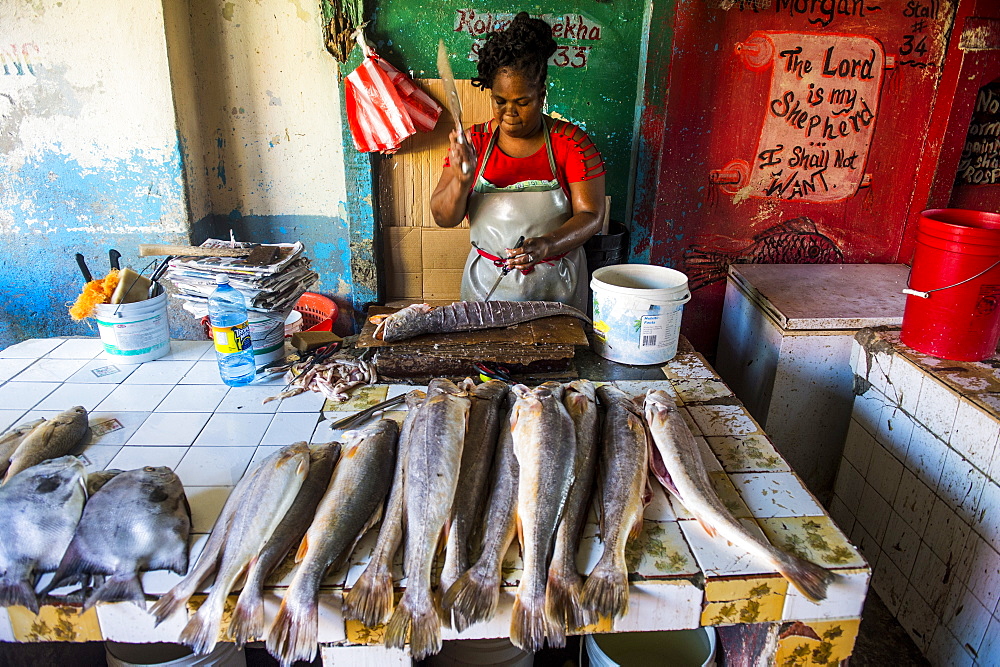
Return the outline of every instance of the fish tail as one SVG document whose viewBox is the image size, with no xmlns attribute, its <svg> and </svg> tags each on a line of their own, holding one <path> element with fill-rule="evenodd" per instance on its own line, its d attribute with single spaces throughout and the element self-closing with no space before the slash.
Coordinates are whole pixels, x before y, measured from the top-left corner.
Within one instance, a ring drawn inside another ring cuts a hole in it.
<svg viewBox="0 0 1000 667">
<path fill-rule="evenodd" d="M 0 582 L 0 607 L 21 606 L 25 607 L 37 614 L 39 610 L 39 604 L 33 588 L 27 581 L 19 580 L 14 581 L 7 579 L 2 579 Z"/>
<path fill-rule="evenodd" d="M 838 576 L 815 563 L 784 553 L 784 557 L 777 563 L 777 570 L 804 595 L 813 602 L 818 602 L 826 599 L 828 586 Z"/>
<path fill-rule="evenodd" d="M 267 637 L 266 646 L 269 653 L 278 660 L 282 667 L 289 667 L 297 660 L 312 661 L 315 657 L 317 646 L 318 625 L 317 606 L 314 598 L 307 600 L 298 599 L 296 603 L 289 605 L 289 598 L 287 594 L 281 604 Z"/>
<path fill-rule="evenodd" d="M 403 649 L 409 631 L 410 638 L 410 656 L 417 661 L 440 652 L 442 643 L 440 614 L 433 603 L 429 604 L 426 609 L 416 609 L 404 592 L 404 596 L 400 601 L 386 625 L 385 642 L 386 647 Z"/>
<path fill-rule="evenodd" d="M 180 591 L 179 586 L 175 586 L 156 601 L 148 612 L 155 618 L 155 624 L 157 626 L 184 606 L 190 597 L 190 595 Z"/>
<path fill-rule="evenodd" d="M 88 597 L 83 606 L 84 612 L 98 602 L 120 602 L 125 601 L 134 602 L 145 610 L 145 595 L 140 582 L 135 572 L 112 575 Z"/>
<path fill-rule="evenodd" d="M 614 618 L 624 616 L 628 610 L 628 578 L 625 570 L 611 566 L 603 566 L 600 562 L 587 578 L 582 590 L 582 603 L 585 608 L 602 616 Z"/>
<path fill-rule="evenodd" d="M 592 616 L 582 603 L 582 581 L 577 573 L 555 572 L 550 569 L 546 592 L 546 612 L 549 617 L 563 623 L 565 628 L 572 630 L 581 628 L 592 623 Z"/>
<path fill-rule="evenodd" d="M 366 569 L 351 589 L 344 597 L 343 609 L 345 618 L 357 620 L 370 628 L 384 622 L 392 611 L 393 591 L 391 573 L 380 567 Z"/>
<path fill-rule="evenodd" d="M 214 596 L 210 594 L 195 614 L 188 622 L 179 637 L 179 642 L 192 648 L 195 654 L 202 655 L 211 653 L 217 643 L 225 598 L 221 596 Z M 218 598 L 221 604 L 216 603 L 214 598 Z"/>
<path fill-rule="evenodd" d="M 238 648 L 242 648 L 246 643 L 261 638 L 264 630 L 264 617 L 262 591 L 258 585 L 249 582 L 244 587 L 238 598 L 228 630 L 228 634 L 234 641 Z"/>
<path fill-rule="evenodd" d="M 475 623 L 488 621 L 496 614 L 499 598 L 499 579 L 495 574 L 483 573 L 481 568 L 473 567 L 461 575 L 445 594 L 443 600 L 443 608 L 452 612 L 455 628 L 460 633 Z"/>
<path fill-rule="evenodd" d="M 534 653 L 543 648 L 546 636 L 549 636 L 554 645 L 562 637 L 562 642 L 559 646 L 565 646 L 565 635 L 563 630 L 558 624 L 550 622 L 545 612 L 545 601 L 543 596 L 530 599 L 530 604 L 526 604 L 519 593 L 515 598 L 512 609 L 510 631 L 510 638 L 512 643 L 519 648 Z"/>
</svg>

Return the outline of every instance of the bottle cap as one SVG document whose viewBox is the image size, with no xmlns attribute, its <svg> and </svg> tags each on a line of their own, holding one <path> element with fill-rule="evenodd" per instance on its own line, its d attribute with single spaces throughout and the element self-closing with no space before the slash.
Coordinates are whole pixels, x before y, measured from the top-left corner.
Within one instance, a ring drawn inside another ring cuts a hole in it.
<svg viewBox="0 0 1000 667">
<path fill-rule="evenodd" d="M 220 274 L 216 276 L 216 285 L 229 284 L 229 276 L 224 274 Z"/>
</svg>

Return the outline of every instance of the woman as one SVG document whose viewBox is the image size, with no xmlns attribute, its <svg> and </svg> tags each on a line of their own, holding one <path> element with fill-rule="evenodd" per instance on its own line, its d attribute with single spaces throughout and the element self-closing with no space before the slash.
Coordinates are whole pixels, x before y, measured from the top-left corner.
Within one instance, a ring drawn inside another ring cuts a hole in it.
<svg viewBox="0 0 1000 667">
<path fill-rule="evenodd" d="M 602 228 L 605 185 L 603 159 L 590 138 L 575 125 L 543 115 L 547 61 L 557 49 L 548 24 L 521 11 L 506 30 L 491 34 L 480 50 L 479 77 L 472 80 L 473 85 L 490 91 L 494 117 L 489 123 L 474 125 L 460 143 L 457 131 L 451 132 L 449 154 L 441 177 L 431 199 L 431 211 L 439 227 L 453 227 L 469 216 L 472 246 L 465 266 L 461 289 L 462 300 L 484 300 L 504 266 L 511 269 L 490 298 L 494 300 L 547 300 L 564 302 L 586 311 L 588 274 L 582 244 Z M 525 240 L 520 248 L 513 247 L 522 235 Z"/>
</svg>

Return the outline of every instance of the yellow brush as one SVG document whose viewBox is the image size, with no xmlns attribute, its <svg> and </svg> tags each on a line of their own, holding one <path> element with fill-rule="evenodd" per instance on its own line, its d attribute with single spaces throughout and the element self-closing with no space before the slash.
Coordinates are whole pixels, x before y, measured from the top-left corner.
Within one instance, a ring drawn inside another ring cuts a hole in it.
<svg viewBox="0 0 1000 667">
<path fill-rule="evenodd" d="M 147 299 L 151 281 L 147 278 L 140 275 L 130 268 L 126 267 L 120 271 L 119 280 L 118 284 L 111 297 L 110 303 L 113 304 L 138 302 Z"/>
</svg>

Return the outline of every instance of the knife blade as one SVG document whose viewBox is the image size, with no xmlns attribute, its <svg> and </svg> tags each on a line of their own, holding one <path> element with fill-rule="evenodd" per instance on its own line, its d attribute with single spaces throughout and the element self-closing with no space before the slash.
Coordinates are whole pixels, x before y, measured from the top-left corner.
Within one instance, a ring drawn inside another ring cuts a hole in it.
<svg viewBox="0 0 1000 667">
<path fill-rule="evenodd" d="M 501 270 L 500 274 L 495 281 L 488 293 L 484 299 L 484 303 L 489 300 L 499 285 L 502 280 L 511 270 L 509 267 L 504 266 Z M 522 234 L 512 249 L 522 248 L 525 238 Z"/>
<path fill-rule="evenodd" d="M 448 58 L 448 54 L 443 39 L 441 39 L 438 46 L 437 63 L 440 77 L 444 86 L 447 105 L 455 121 L 458 137 L 458 143 L 462 144 L 466 143 L 462 119 L 462 107 L 458 94 L 452 69 Z M 472 166 L 463 159 L 461 166 L 462 174 L 468 174 Z"/>
</svg>

